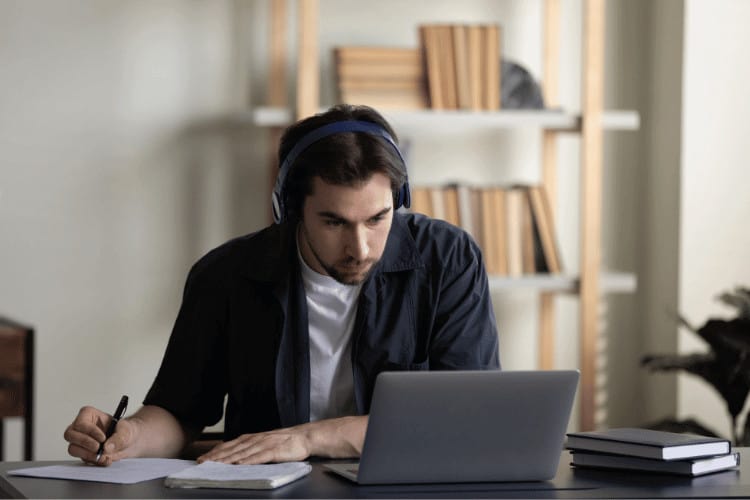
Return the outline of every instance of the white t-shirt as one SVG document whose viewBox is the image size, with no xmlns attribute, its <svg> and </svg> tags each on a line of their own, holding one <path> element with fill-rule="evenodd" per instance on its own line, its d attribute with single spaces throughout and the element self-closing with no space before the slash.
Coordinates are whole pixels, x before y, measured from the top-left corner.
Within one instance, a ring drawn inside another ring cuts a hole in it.
<svg viewBox="0 0 750 500">
<path fill-rule="evenodd" d="M 310 421 L 356 414 L 351 354 L 352 344 L 351 340 L 361 285 L 345 285 L 328 276 L 320 274 L 308 267 L 298 250 L 303 284 L 306 296 L 309 331 L 310 365 Z"/>
</svg>

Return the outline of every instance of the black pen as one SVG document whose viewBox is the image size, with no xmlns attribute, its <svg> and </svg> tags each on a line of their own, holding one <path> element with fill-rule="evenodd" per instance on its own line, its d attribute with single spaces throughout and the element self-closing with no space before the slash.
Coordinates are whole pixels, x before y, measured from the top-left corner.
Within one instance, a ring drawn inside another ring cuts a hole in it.
<svg viewBox="0 0 750 500">
<path fill-rule="evenodd" d="M 123 395 L 120 401 L 109 425 L 105 434 L 105 441 L 100 444 L 96 457 L 96 463 L 98 463 L 104 451 L 104 445 L 107 440 L 114 434 L 116 426 L 119 421 L 123 416 L 126 410 L 128 402 L 128 395 Z"/>
</svg>

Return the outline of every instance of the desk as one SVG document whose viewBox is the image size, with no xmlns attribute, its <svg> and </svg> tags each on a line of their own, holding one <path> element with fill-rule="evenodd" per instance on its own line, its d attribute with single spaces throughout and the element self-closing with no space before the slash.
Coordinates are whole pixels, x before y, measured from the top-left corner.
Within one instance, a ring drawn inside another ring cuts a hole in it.
<svg viewBox="0 0 750 500">
<path fill-rule="evenodd" d="M 651 474 L 570 468 L 568 452 L 563 452 L 556 477 L 549 482 L 448 484 L 433 485 L 358 486 L 325 470 L 319 462 L 313 463 L 313 472 L 305 478 L 275 490 L 264 491 L 205 489 L 172 489 L 163 487 L 163 478 L 131 485 L 121 485 L 9 476 L 4 471 L 35 465 L 48 465 L 61 462 L 0 462 L 0 498 L 249 498 L 623 498 L 727 498 L 750 497 L 750 448 L 738 448 L 745 459 L 740 471 L 727 471 L 696 478 Z"/>
</svg>

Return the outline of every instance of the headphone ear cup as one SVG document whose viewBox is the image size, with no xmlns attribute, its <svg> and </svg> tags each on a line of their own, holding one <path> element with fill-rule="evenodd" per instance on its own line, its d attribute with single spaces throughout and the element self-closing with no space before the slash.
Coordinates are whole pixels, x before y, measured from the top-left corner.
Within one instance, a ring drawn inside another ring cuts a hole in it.
<svg viewBox="0 0 750 500">
<path fill-rule="evenodd" d="M 398 196 L 396 204 L 395 209 L 399 209 L 403 206 L 409 209 L 411 205 L 410 192 L 408 180 L 406 180 L 401 188 L 398 193 Z"/>
<path fill-rule="evenodd" d="M 283 209 L 280 198 L 277 192 L 275 190 L 272 194 L 272 213 L 274 221 L 277 224 L 281 223 L 284 218 Z"/>
</svg>

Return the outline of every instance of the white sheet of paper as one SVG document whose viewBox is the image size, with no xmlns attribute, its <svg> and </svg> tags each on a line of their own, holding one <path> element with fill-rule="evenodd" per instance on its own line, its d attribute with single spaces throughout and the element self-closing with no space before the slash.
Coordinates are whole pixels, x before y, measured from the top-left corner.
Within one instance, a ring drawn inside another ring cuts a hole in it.
<svg viewBox="0 0 750 500">
<path fill-rule="evenodd" d="M 137 458 L 120 460 L 107 467 L 103 467 L 85 464 L 83 462 L 67 465 L 59 465 L 35 467 L 8 471 L 9 475 L 27 476 L 31 477 L 89 481 L 123 484 L 131 484 L 163 477 L 196 465 L 196 461 L 172 459 Z"/>
</svg>

